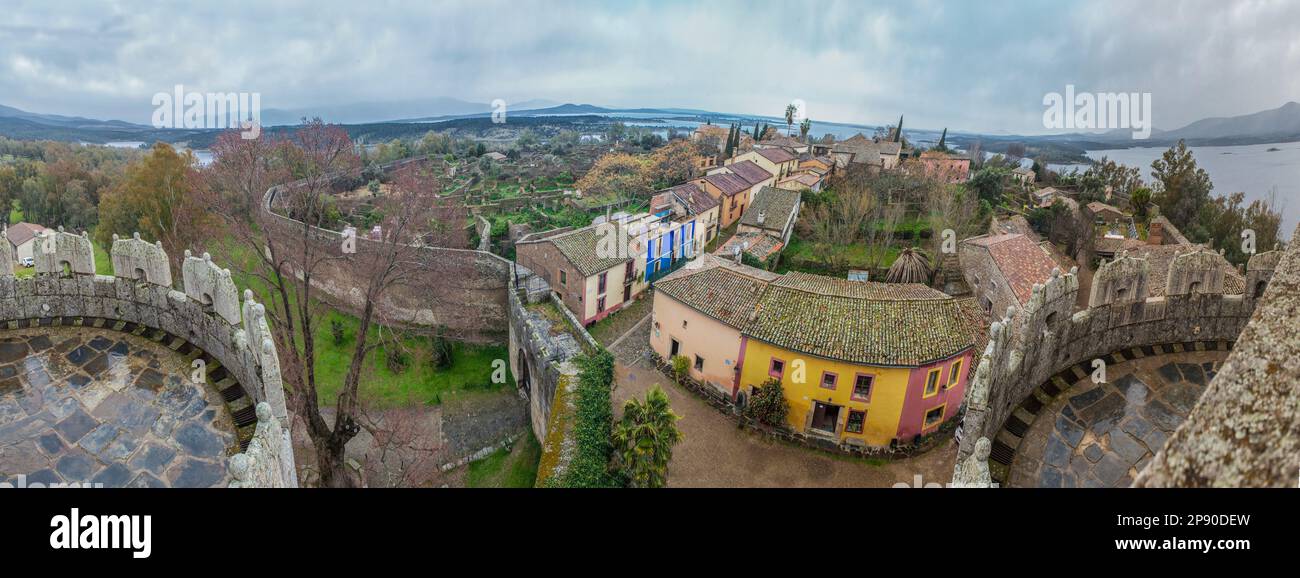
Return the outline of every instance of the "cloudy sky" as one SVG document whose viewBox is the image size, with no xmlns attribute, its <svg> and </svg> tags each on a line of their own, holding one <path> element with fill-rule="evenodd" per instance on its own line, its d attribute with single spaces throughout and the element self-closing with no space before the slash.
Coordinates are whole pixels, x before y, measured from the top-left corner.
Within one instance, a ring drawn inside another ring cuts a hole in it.
<svg viewBox="0 0 1300 578">
<path fill-rule="evenodd" d="M 261 92 L 263 108 L 287 109 L 444 96 L 479 102 L 539 99 L 604 105 L 696 108 L 777 116 L 791 99 L 804 99 L 813 119 L 878 125 L 906 114 L 909 127 L 1002 133 L 1042 133 L 1043 95 L 1073 84 L 1081 91 L 1152 92 L 1154 125 L 1169 130 L 1203 117 L 1245 114 L 1300 100 L 1300 38 L 1300 3 L 1283 0 L 1176 2 L 1118 0 L 1021 2 L 820 0 L 816 2 L 640 1 L 575 2 L 555 1 L 392 2 L 380 0 L 355 1 L 87 2 L 8 0 L 0 24 L 0 104 L 32 111 L 148 122 L 153 95 L 179 84 L 198 91 Z"/>
</svg>

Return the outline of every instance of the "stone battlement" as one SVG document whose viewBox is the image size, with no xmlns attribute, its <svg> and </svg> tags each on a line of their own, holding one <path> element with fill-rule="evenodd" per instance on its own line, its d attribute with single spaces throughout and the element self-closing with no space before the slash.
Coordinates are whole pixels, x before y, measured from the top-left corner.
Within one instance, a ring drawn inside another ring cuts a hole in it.
<svg viewBox="0 0 1300 578">
<path fill-rule="evenodd" d="M 253 301 L 251 292 L 246 292 L 242 305 L 228 269 L 217 266 L 206 253 L 201 258 L 185 253 L 182 290 L 173 289 L 170 260 L 162 246 L 141 240 L 138 234 L 128 239 L 114 238 L 111 254 L 114 275 L 96 275 L 93 246 L 88 237 L 60 230 L 41 233 L 35 252 L 36 276 L 20 280 L 14 276 L 9 242 L 0 243 L 0 325 L 10 328 L 52 324 L 73 325 L 111 324 L 160 331 L 190 343 L 217 360 L 257 403 L 258 428 L 248 452 L 234 457 L 231 471 L 240 486 L 295 487 L 297 483 L 288 431 L 281 426 L 288 418 L 278 359 L 262 305 Z M 272 458 L 279 463 L 258 463 Z"/>
<path fill-rule="evenodd" d="M 1047 283 L 1035 285 L 1031 297 L 1022 310 L 1009 310 L 1008 317 L 991 325 L 988 343 L 979 360 L 967 397 L 955 484 L 974 486 L 986 484 L 988 446 L 1017 407 L 1034 393 L 1035 388 L 1075 366 L 1129 348 L 1191 342 L 1233 342 L 1244 328 L 1279 262 L 1279 250 L 1253 256 L 1248 266 L 1244 294 L 1225 294 L 1222 261 L 1205 249 L 1178 255 L 1170 265 L 1167 279 L 1150 280 L 1148 260 L 1125 255 L 1102 265 L 1093 278 L 1088 309 L 1072 311 L 1080 290 L 1075 268 L 1065 274 L 1056 269 Z M 1153 280 L 1166 288 L 1163 296 L 1149 297 Z M 970 472 L 985 472 L 981 477 L 966 479 Z"/>
</svg>

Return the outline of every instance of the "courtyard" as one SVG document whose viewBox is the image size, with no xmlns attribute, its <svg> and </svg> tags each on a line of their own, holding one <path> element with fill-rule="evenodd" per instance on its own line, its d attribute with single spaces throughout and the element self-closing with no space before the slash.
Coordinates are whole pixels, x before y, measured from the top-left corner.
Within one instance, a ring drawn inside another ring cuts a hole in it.
<svg viewBox="0 0 1300 578">
<path fill-rule="evenodd" d="M 189 359 L 154 341 L 126 333 L 88 327 L 47 327 L 0 332 L 0 480 L 13 484 L 100 484 L 104 487 L 224 487 L 230 479 L 225 465 L 227 457 L 239 451 L 235 425 L 218 391 L 212 385 L 192 383 Z"/>
<path fill-rule="evenodd" d="M 1029 427 L 1012 463 L 1009 484 L 1014 487 L 1126 487 L 1185 419 L 1230 352 L 1224 351 L 1193 351 L 1140 358 L 1107 367 L 1107 382 L 1095 385 L 1089 377 L 1078 381 L 1043 410 Z"/>
</svg>

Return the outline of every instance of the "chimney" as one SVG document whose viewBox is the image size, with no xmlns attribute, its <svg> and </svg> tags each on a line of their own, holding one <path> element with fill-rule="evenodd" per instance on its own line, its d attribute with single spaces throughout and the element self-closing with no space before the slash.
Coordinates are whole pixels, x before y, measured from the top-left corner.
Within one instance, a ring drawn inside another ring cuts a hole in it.
<svg viewBox="0 0 1300 578">
<path fill-rule="evenodd" d="M 1161 221 L 1156 220 L 1152 220 L 1149 225 L 1148 240 L 1148 244 L 1155 245 L 1159 245 L 1163 244 L 1163 238 L 1162 240 L 1163 233 Z"/>
<path fill-rule="evenodd" d="M 765 222 L 765 211 L 760 211 L 757 216 L 756 221 L 758 226 L 763 226 Z"/>
</svg>

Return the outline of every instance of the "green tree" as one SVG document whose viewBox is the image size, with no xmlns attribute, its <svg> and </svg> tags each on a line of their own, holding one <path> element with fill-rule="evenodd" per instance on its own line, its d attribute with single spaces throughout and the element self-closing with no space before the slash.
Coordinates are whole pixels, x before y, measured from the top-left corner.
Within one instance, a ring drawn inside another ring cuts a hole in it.
<svg viewBox="0 0 1300 578">
<path fill-rule="evenodd" d="M 775 379 L 769 379 L 761 386 L 750 397 L 743 411 L 743 416 L 771 426 L 784 427 L 789 410 L 789 406 L 784 394 L 781 382 Z"/>
<path fill-rule="evenodd" d="M 1194 224 L 1203 207 L 1210 203 L 1210 196 L 1213 186 L 1207 172 L 1199 167 L 1184 141 L 1180 141 L 1152 163 L 1152 176 L 1157 185 L 1156 201 L 1161 208 L 1161 213 L 1195 240 L 1205 240 L 1208 236 L 1204 230 L 1198 231 Z"/>
<path fill-rule="evenodd" d="M 797 113 L 798 109 L 796 105 L 790 102 L 785 109 L 785 118 L 787 122 L 787 134 L 792 134 L 794 118 Z"/>
<path fill-rule="evenodd" d="M 988 167 L 979 171 L 970 179 L 968 186 L 975 191 L 980 199 L 986 201 L 991 205 L 996 206 L 1001 203 L 1002 192 L 1009 170 L 999 167 Z"/>
<path fill-rule="evenodd" d="M 1153 197 L 1153 193 L 1151 189 L 1146 187 L 1140 187 L 1135 189 L 1130 193 L 1129 202 L 1129 206 L 1135 218 L 1139 222 L 1146 222 L 1149 217 L 1149 211 L 1151 202 Z"/>
<path fill-rule="evenodd" d="M 656 383 L 647 394 L 644 401 L 634 398 L 625 403 L 621 420 L 613 428 L 612 439 L 622 471 L 632 487 L 645 488 L 659 488 L 666 484 L 669 463 L 672 457 L 673 447 L 682 441 L 685 435 L 675 426 L 680 417 L 672 412 L 667 396 Z"/>
<path fill-rule="evenodd" d="M 946 144 L 946 132 L 947 130 L 945 126 L 941 134 L 941 137 L 938 142 L 934 150 L 942 152 L 948 152 L 949 150 Z"/>
</svg>

